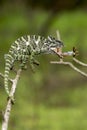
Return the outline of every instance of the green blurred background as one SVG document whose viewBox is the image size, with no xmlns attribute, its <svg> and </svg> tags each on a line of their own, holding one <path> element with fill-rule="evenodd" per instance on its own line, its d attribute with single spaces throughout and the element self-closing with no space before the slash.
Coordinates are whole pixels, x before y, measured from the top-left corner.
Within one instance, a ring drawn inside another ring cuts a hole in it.
<svg viewBox="0 0 87 130">
<path fill-rule="evenodd" d="M 87 79 L 76 72 L 67 66 L 50 64 L 50 60 L 58 60 L 58 56 L 48 55 L 42 55 L 35 58 L 40 61 L 40 66 L 36 68 L 36 72 L 32 73 L 29 66 L 27 71 L 23 71 L 19 82 L 17 88 L 16 92 L 15 97 L 16 102 L 12 109 L 9 125 L 9 130 L 87 130 Z M 10 46 L 12 42 L 23 35 L 27 34 L 31 35 L 32 34 L 38 34 L 44 36 L 52 35 L 56 37 L 56 30 L 60 30 L 61 38 L 65 45 L 62 51 L 72 50 L 72 46 L 76 46 L 79 51 L 79 55 L 77 58 L 86 63 L 87 63 L 87 22 L 87 0 L 47 0 L 41 1 L 43 0 L 16 0 L 10 1 L 12 0 L 1 0 L 0 3 L 0 72 L 4 73 L 4 54 L 7 53 Z M 4 88 L 3 80 L 0 76 L 0 111 L 5 109 L 6 103 L 6 94 Z M 86 68 L 74 64 L 79 68 L 87 72 Z M 72 62 L 72 58 L 67 58 L 64 60 Z M 0 120 L 0 127 L 1 125 L 1 118 Z M 13 72 L 11 72 L 13 77 Z"/>
</svg>

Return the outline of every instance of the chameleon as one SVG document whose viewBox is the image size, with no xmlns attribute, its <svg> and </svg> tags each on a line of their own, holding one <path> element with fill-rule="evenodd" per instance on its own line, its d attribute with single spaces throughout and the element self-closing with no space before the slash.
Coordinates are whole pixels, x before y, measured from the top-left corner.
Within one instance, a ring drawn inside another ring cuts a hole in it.
<svg viewBox="0 0 87 130">
<path fill-rule="evenodd" d="M 4 84 L 6 92 L 8 95 L 9 97 L 10 93 L 8 83 L 10 70 L 13 68 L 15 62 L 18 61 L 20 62 L 20 68 L 23 69 L 25 68 L 27 62 L 29 61 L 30 63 L 31 68 L 34 69 L 34 64 L 38 65 L 38 63 L 35 59 L 35 55 L 44 54 L 55 54 L 55 49 L 57 49 L 57 55 L 58 53 L 61 58 L 61 51 L 59 51 L 64 45 L 62 41 L 58 40 L 51 36 L 49 36 L 46 38 L 42 36 L 38 35 L 25 35 L 27 36 L 23 36 L 19 38 L 11 44 L 11 46 L 7 54 L 5 54 L 5 65 Z"/>
</svg>

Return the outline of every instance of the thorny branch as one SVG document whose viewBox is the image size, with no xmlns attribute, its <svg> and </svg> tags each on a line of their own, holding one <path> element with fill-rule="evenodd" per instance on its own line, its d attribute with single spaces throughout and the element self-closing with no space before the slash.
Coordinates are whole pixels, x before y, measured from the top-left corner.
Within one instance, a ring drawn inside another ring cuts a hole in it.
<svg viewBox="0 0 87 130">
<path fill-rule="evenodd" d="M 7 104 L 3 117 L 2 125 L 2 129 L 0 130 L 7 130 L 8 128 L 8 123 L 10 115 L 10 114 L 12 107 L 12 100 L 10 97 L 7 102 Z M 19 78 L 22 70 L 20 68 L 17 72 L 17 74 L 14 80 L 10 80 L 12 81 L 12 85 L 10 93 L 11 98 L 12 97 L 14 97 L 15 92 Z"/>
</svg>

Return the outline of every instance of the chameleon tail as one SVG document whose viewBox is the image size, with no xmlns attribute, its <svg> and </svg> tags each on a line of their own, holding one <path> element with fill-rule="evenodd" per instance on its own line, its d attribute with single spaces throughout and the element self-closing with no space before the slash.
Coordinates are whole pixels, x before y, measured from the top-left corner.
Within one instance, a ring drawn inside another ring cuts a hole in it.
<svg viewBox="0 0 87 130">
<path fill-rule="evenodd" d="M 4 79 L 4 83 L 5 89 L 7 94 L 9 95 L 9 88 L 8 84 L 9 72 L 12 66 L 13 57 L 9 54 L 6 54 L 5 57 L 5 72 L 4 77 L 5 75 Z"/>
</svg>

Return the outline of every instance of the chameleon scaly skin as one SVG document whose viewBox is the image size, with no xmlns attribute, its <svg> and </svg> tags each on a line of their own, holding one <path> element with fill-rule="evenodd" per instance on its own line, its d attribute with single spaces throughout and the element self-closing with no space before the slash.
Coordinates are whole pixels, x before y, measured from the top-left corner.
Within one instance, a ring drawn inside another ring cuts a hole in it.
<svg viewBox="0 0 87 130">
<path fill-rule="evenodd" d="M 31 35 L 26 35 L 28 36 L 23 36 L 17 39 L 11 46 L 9 50 L 8 54 L 5 54 L 5 76 L 4 81 L 5 89 L 8 95 L 9 95 L 8 80 L 10 70 L 13 66 L 15 61 L 19 61 L 21 62 L 20 65 L 21 69 L 25 68 L 25 66 L 29 59 L 30 63 L 30 64 L 32 68 L 34 67 L 33 64 L 37 62 L 35 61 L 34 57 L 35 55 L 42 54 L 52 54 L 56 53 L 52 50 L 57 48 L 61 48 L 63 47 L 63 43 L 61 41 L 57 40 L 54 38 L 50 36 L 46 37 L 48 38 L 41 37 L 43 36 Z"/>
</svg>

